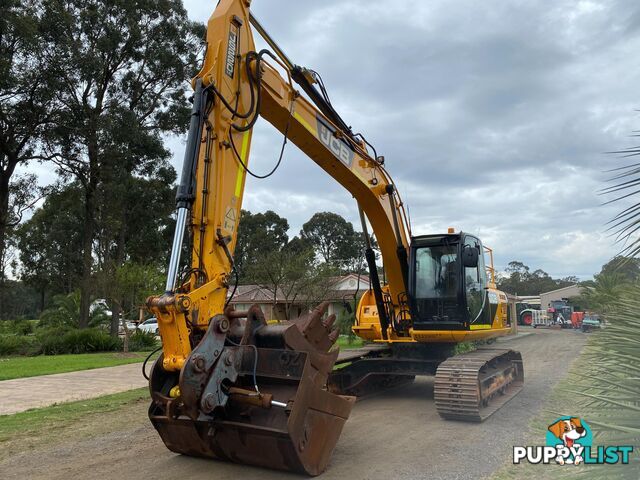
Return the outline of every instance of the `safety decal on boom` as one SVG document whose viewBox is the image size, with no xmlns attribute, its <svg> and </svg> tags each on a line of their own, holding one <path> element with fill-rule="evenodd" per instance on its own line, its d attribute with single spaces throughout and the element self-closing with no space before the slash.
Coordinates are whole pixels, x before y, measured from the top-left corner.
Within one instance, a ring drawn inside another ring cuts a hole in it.
<svg viewBox="0 0 640 480">
<path fill-rule="evenodd" d="M 354 152 L 349 144 L 342 139 L 335 136 L 335 129 L 331 126 L 323 122 L 319 116 L 317 118 L 318 136 L 322 143 L 343 163 L 350 168 L 354 157 Z"/>
<path fill-rule="evenodd" d="M 233 233 L 235 229 L 236 225 L 236 220 L 237 220 L 235 208 L 231 207 L 227 207 L 225 214 L 224 221 L 224 229 L 231 233 Z"/>
</svg>

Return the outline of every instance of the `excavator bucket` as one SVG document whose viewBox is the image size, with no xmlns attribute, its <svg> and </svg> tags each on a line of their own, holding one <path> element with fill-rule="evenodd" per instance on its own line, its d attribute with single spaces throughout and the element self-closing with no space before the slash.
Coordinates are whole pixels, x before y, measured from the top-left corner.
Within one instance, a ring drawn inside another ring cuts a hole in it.
<svg viewBox="0 0 640 480">
<path fill-rule="evenodd" d="M 148 415 L 167 447 L 174 452 L 314 475 L 324 472 L 355 400 L 354 397 L 335 395 L 326 389 L 327 379 L 339 352 L 331 349 L 338 333 L 331 329 L 335 316 L 323 320 L 326 303 L 312 312 L 291 322 L 268 325 L 260 308 L 256 304 L 246 312 L 228 311 L 213 318 L 208 329 L 187 360 L 181 372 L 166 372 L 162 366 L 162 357 L 155 362 L 150 379 L 152 401 Z"/>
</svg>

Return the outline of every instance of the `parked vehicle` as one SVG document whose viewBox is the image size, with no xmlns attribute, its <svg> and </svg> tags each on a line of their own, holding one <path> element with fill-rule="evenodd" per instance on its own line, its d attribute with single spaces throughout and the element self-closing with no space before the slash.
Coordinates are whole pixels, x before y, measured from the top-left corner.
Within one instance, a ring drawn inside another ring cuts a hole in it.
<svg viewBox="0 0 640 480">
<path fill-rule="evenodd" d="M 523 302 L 518 302 L 516 305 L 516 309 L 518 321 L 518 325 L 532 326 L 532 310 L 539 311 L 540 309 L 540 305 L 531 303 Z"/>
<path fill-rule="evenodd" d="M 146 320 L 137 326 L 138 330 L 145 332 L 151 332 L 149 333 L 159 334 L 159 331 L 157 319 L 153 317 L 147 320 Z"/>
<path fill-rule="evenodd" d="M 583 332 L 588 332 L 594 329 L 598 329 L 602 328 L 602 323 L 600 319 L 597 315 L 585 315 L 584 319 L 583 319 L 581 328 Z"/>
<path fill-rule="evenodd" d="M 138 327 L 137 323 L 136 323 L 132 321 L 125 321 L 126 328 L 131 332 L 135 331 Z M 124 330 L 122 324 L 122 322 L 120 322 L 118 328 L 119 334 L 124 334 Z"/>
<path fill-rule="evenodd" d="M 572 326 L 571 318 L 575 308 L 564 299 L 560 300 L 552 300 L 547 311 L 555 324 L 560 326 L 563 328 L 571 328 Z"/>
<path fill-rule="evenodd" d="M 551 327 L 554 323 L 552 317 L 545 312 L 546 311 L 529 309 L 523 311 L 522 314 L 527 314 L 531 316 L 531 324 L 533 328 L 542 327 Z"/>
</svg>

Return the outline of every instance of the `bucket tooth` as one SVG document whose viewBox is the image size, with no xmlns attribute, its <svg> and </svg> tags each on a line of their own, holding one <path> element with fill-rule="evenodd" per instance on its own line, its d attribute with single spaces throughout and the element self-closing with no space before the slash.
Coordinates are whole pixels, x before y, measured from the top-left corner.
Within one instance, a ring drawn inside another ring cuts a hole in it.
<svg viewBox="0 0 640 480">
<path fill-rule="evenodd" d="M 333 329 L 329 335 L 329 340 L 333 343 L 335 343 L 339 337 L 339 335 L 340 333 L 338 328 Z"/>
<path fill-rule="evenodd" d="M 333 315 L 328 316 L 326 320 L 323 323 L 323 325 L 326 329 L 331 330 L 336 319 L 336 315 L 335 314 L 331 314 Z"/>
<path fill-rule="evenodd" d="M 322 318 L 329 305 L 329 302 L 323 302 L 309 313 L 291 321 L 296 325 L 307 341 L 317 349 L 325 352 L 330 349 L 337 338 L 333 339 L 330 338 L 331 328 L 335 320 L 335 316 L 329 316 L 323 323 Z"/>
</svg>

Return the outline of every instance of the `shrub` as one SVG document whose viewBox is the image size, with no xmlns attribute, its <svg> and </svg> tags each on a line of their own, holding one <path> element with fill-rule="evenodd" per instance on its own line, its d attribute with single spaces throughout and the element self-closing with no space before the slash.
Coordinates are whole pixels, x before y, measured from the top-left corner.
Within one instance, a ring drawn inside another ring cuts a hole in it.
<svg viewBox="0 0 640 480">
<path fill-rule="evenodd" d="M 37 338 L 33 336 L 5 335 L 0 335 L 0 355 L 4 356 L 11 355 L 29 355 L 38 353 L 39 349 Z"/>
<path fill-rule="evenodd" d="M 32 321 L 26 320 L 14 320 L 12 327 L 13 332 L 19 335 L 28 335 L 34 333 L 34 325 Z"/>
<path fill-rule="evenodd" d="M 49 327 L 47 328 L 38 328 L 36 331 L 36 336 L 40 344 L 51 339 L 57 338 L 61 339 L 66 333 L 73 329 L 70 327 Z"/>
<path fill-rule="evenodd" d="M 62 334 L 55 334 L 56 331 L 61 332 L 57 329 L 50 329 L 48 335 L 42 338 L 41 350 L 43 354 L 49 355 L 62 354 L 88 353 L 93 352 L 118 351 L 122 346 L 120 339 L 111 337 L 108 333 L 97 329 L 69 330 Z"/>
<path fill-rule="evenodd" d="M 344 310 L 337 315 L 336 324 L 339 330 L 341 335 L 347 335 L 347 342 L 350 346 L 355 339 L 355 335 L 352 329 L 355 321 L 355 315 Z"/>
<path fill-rule="evenodd" d="M 10 320 L 0 321 L 0 333 L 5 334 L 27 335 L 34 333 L 34 321 L 21 319 L 17 320 Z"/>
<path fill-rule="evenodd" d="M 137 330 L 130 336 L 129 341 L 129 351 L 149 351 L 155 349 L 158 345 L 155 334 L 151 332 L 145 332 Z"/>
</svg>

